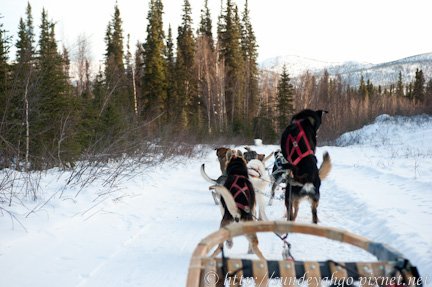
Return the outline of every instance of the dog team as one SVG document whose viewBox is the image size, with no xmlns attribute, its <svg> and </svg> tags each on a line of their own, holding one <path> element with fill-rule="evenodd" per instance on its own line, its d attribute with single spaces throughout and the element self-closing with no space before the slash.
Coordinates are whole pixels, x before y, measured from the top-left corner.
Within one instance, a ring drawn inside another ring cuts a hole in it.
<svg viewBox="0 0 432 287">
<path fill-rule="evenodd" d="M 280 150 L 270 153 L 267 157 L 263 154 L 259 154 L 247 147 L 245 152 L 222 147 L 216 149 L 216 153 L 220 166 L 221 176 L 215 180 L 206 175 L 204 163 L 201 167 L 201 176 L 211 184 L 210 188 L 215 202 L 220 207 L 222 218 L 220 225 L 221 228 L 233 222 L 243 221 L 268 220 L 265 211 L 265 198 L 264 193 L 267 186 L 271 185 L 271 195 L 268 204 L 272 204 L 276 189 L 281 183 L 285 183 L 285 204 L 287 219 L 294 222 L 298 214 L 299 206 L 301 199 L 307 199 L 311 202 L 312 222 L 316 224 L 319 222 L 317 209 L 319 204 L 321 181 L 325 179 L 331 170 L 331 161 L 328 152 L 324 153 L 322 162 L 319 168 L 315 154 L 317 143 L 317 133 L 322 121 L 322 116 L 327 111 L 306 109 L 294 115 L 281 137 Z M 254 253 L 261 259 L 265 259 L 258 247 L 258 240 L 256 234 L 251 234 L 246 237 L 249 241 L 249 251 Z M 271 176 L 266 172 L 265 162 L 274 157 L 273 169 Z M 214 256 L 221 252 L 222 245 L 214 251 Z M 229 248 L 233 245 L 231 240 L 226 243 Z"/>
</svg>

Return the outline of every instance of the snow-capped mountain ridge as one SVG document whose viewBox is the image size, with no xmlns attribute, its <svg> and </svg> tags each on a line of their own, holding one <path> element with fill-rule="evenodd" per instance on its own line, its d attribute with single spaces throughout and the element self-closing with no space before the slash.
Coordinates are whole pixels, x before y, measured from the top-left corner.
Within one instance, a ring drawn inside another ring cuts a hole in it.
<svg viewBox="0 0 432 287">
<path fill-rule="evenodd" d="M 402 78 L 405 83 L 413 80 L 416 69 L 422 69 L 426 79 L 429 79 L 432 75 L 432 52 L 406 57 L 398 60 L 376 64 L 355 62 L 356 61 L 338 62 L 328 62 L 315 59 L 291 55 L 285 56 L 280 56 L 264 60 L 261 64 L 261 69 L 279 73 L 281 72 L 284 65 L 286 65 L 288 73 L 294 78 L 299 76 L 308 71 L 318 76 L 322 74 L 323 70 L 326 69 L 330 75 L 341 75 L 343 80 L 348 84 L 355 86 L 359 84 L 362 75 L 365 79 L 369 79 L 375 85 L 387 86 L 396 83 L 399 76 L 399 72 L 402 72 Z"/>
</svg>

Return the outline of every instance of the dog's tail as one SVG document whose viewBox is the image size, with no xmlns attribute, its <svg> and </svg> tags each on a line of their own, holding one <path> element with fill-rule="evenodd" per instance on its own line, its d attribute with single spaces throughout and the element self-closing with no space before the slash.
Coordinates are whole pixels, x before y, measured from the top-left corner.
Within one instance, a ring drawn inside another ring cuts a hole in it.
<svg viewBox="0 0 432 287">
<path fill-rule="evenodd" d="M 211 178 L 206 174 L 205 169 L 205 164 L 202 164 L 201 167 L 200 172 L 203 178 L 208 182 L 212 184 L 217 184 L 217 181 Z"/>
<path fill-rule="evenodd" d="M 332 166 L 332 165 L 329 153 L 327 152 L 325 152 L 323 156 L 323 161 L 319 169 L 319 176 L 321 180 L 324 180 L 329 174 L 331 170 Z"/>
<path fill-rule="evenodd" d="M 223 198 L 227 207 L 228 211 L 237 222 L 240 219 L 241 215 L 239 210 L 232 195 L 225 186 L 217 185 L 213 185 L 208 188 L 213 190 Z"/>
</svg>

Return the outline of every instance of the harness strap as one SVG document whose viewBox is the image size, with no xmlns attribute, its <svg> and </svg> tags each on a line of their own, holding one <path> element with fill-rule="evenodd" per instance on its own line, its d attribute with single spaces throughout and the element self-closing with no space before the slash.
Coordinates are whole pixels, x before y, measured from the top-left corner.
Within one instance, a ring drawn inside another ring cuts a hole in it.
<svg viewBox="0 0 432 287">
<path fill-rule="evenodd" d="M 243 194 L 245 197 L 248 203 L 248 206 L 244 205 L 240 203 L 236 202 L 236 206 L 240 209 L 248 213 L 250 212 L 249 204 L 250 202 L 250 196 L 245 192 L 248 191 L 250 192 L 249 189 L 248 185 L 245 183 L 243 187 L 240 187 L 237 182 L 238 182 L 239 178 L 241 178 L 248 179 L 244 176 L 238 175 L 236 175 L 233 183 L 231 186 L 229 191 L 232 192 L 230 191 L 234 188 L 237 190 L 235 194 L 233 196 L 234 200 L 241 194 Z"/>
<path fill-rule="evenodd" d="M 304 158 L 309 155 L 314 154 L 314 153 L 307 138 L 306 134 L 301 124 L 299 123 L 302 121 L 294 121 L 294 123 L 297 127 L 299 131 L 298 135 L 295 138 L 290 134 L 289 133 L 285 148 L 287 152 L 289 152 L 287 160 L 293 165 L 295 166 Z M 302 139 L 306 147 L 306 151 L 302 152 L 300 147 L 299 144 Z M 292 144 L 292 148 L 291 150 L 289 149 L 290 145 L 290 143 Z M 294 157 L 296 154 L 297 158 L 295 160 Z"/>
</svg>

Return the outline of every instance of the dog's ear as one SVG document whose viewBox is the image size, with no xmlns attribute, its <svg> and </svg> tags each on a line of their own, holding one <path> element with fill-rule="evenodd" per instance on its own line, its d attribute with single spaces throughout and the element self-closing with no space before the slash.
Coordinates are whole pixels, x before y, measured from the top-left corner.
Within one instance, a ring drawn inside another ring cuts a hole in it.
<svg viewBox="0 0 432 287">
<path fill-rule="evenodd" d="M 310 116 L 311 117 L 307 117 L 307 118 L 313 127 L 314 125 L 315 127 L 316 122 L 315 118 Z"/>
<path fill-rule="evenodd" d="M 322 115 L 328 113 L 328 111 L 324 110 L 317 110 L 316 113 L 319 119 L 321 120 L 322 119 Z"/>
<path fill-rule="evenodd" d="M 246 149 L 249 153 L 251 150 L 251 148 L 247 146 L 245 146 L 244 149 Z"/>
<path fill-rule="evenodd" d="M 329 112 L 325 110 L 317 110 L 316 112 L 315 110 L 317 121 L 312 125 L 314 126 L 316 131 L 318 130 L 322 122 L 322 116 L 327 113 Z"/>
<path fill-rule="evenodd" d="M 227 151 L 225 156 L 227 161 L 230 161 L 233 155 L 233 150 L 229 150 Z"/>
<path fill-rule="evenodd" d="M 226 154 L 226 158 L 227 162 L 231 161 L 232 158 L 235 157 L 241 156 L 241 152 L 237 150 L 230 149 L 228 150 L 227 150 Z M 240 152 L 240 156 L 239 154 Z"/>
<path fill-rule="evenodd" d="M 238 149 L 236 155 L 239 157 L 243 157 L 243 153 L 239 150 Z"/>
<path fill-rule="evenodd" d="M 225 157 L 226 154 L 228 149 L 224 147 L 217 147 L 219 148 L 215 148 L 217 157 L 222 158 L 220 157 Z"/>
</svg>

